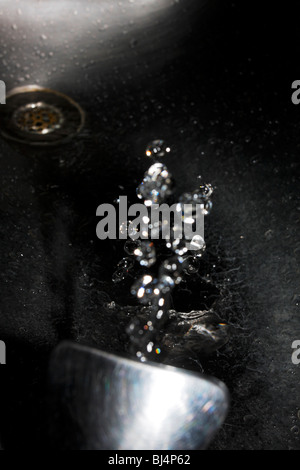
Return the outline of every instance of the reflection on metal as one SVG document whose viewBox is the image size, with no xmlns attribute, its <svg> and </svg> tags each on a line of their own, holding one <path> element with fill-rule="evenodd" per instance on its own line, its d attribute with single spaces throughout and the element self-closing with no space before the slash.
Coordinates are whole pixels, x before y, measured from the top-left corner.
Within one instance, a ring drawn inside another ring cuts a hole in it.
<svg viewBox="0 0 300 470">
<path fill-rule="evenodd" d="M 0 122 L 1 132 L 3 136 L 17 141 L 34 145 L 52 145 L 62 143 L 69 140 L 82 129 L 84 122 L 84 112 L 78 104 L 66 95 L 52 90 L 34 85 L 30 86 L 20 87 L 14 89 L 7 94 L 6 106 L 0 109 Z"/>
<path fill-rule="evenodd" d="M 28 0 L 17 6 L 15 1 L 8 0 L 0 0 L 0 26 L 2 42 L 0 68 L 0 78 L 5 81 L 7 89 L 34 83 L 62 91 L 75 97 L 82 96 L 93 103 L 98 92 L 103 93 L 103 82 L 110 83 L 113 79 L 121 84 L 125 80 L 133 81 L 163 67 L 179 54 L 181 41 L 190 34 L 192 22 L 199 18 L 200 22 L 197 26 L 203 37 L 210 31 L 209 22 L 215 17 L 208 12 L 214 12 L 214 3 L 225 3 L 219 0 L 128 0 L 120 2 L 111 0 L 88 1 L 84 0 L 58 0 L 44 1 Z"/>
<path fill-rule="evenodd" d="M 70 343 L 64 343 L 57 348 L 52 359 L 50 373 L 51 396 L 54 397 L 52 425 L 55 446 L 67 449 L 92 449 L 129 450 L 158 449 L 162 450 L 205 449 L 224 420 L 228 409 L 228 396 L 225 386 L 218 381 L 181 369 L 149 363 L 143 364 L 139 362 Z M 59 435 L 61 429 L 69 430 L 69 434 Z"/>
<path fill-rule="evenodd" d="M 43 102 L 36 103 L 30 103 L 16 110 L 11 118 L 15 124 L 21 131 L 36 134 L 47 134 L 61 128 L 64 120 L 62 115 L 58 108 Z"/>
</svg>

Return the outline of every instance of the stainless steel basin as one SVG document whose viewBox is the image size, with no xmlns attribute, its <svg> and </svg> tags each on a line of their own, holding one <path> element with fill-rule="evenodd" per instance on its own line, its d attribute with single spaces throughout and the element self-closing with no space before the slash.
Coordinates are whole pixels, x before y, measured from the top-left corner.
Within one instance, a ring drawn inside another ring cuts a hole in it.
<svg viewBox="0 0 300 470">
<path fill-rule="evenodd" d="M 190 33 L 195 16 L 198 20 L 198 27 L 206 31 L 209 14 L 217 2 L 213 0 L 124 0 L 119 2 L 106 0 L 90 1 L 37 1 L 29 0 L 18 2 L 3 0 L 0 6 L 0 31 L 1 39 L 0 62 L 0 76 L 6 83 L 8 91 L 17 86 L 34 84 L 55 89 L 86 101 L 99 94 L 99 85 L 112 77 L 121 83 L 126 83 L 143 76 L 151 78 L 153 72 L 172 60 L 175 56 L 183 52 L 181 48 L 183 39 Z"/>
</svg>

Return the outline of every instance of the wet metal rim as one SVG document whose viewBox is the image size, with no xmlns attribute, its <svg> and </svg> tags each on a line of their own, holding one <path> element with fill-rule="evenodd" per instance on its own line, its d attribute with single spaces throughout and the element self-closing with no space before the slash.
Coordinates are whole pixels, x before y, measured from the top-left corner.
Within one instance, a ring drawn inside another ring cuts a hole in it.
<svg viewBox="0 0 300 470">
<path fill-rule="evenodd" d="M 75 102 L 72 98 L 62 93 L 36 85 L 28 85 L 30 86 L 18 87 L 13 89 L 7 93 L 6 101 L 6 105 L 0 107 L 0 124 L 1 134 L 6 138 L 22 143 L 38 146 L 44 146 L 55 145 L 67 142 L 82 130 L 85 120 L 85 113 L 79 104 Z"/>
</svg>

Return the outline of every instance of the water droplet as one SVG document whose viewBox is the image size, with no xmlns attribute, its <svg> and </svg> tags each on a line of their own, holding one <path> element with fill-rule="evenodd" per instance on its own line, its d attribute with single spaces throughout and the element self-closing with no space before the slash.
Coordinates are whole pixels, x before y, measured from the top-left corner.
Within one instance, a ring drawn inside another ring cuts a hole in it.
<svg viewBox="0 0 300 470">
<path fill-rule="evenodd" d="M 112 280 L 114 283 L 118 283 L 122 281 L 126 278 L 126 271 L 124 269 L 120 268 L 114 272 L 112 276 Z"/>
<path fill-rule="evenodd" d="M 190 275 L 195 274 L 198 272 L 199 268 L 199 258 L 195 256 L 187 256 L 189 257 L 185 258 L 184 271 L 185 273 Z"/>
<path fill-rule="evenodd" d="M 159 157 L 160 158 L 165 156 L 166 154 L 171 152 L 171 147 L 166 144 L 164 140 L 155 140 L 148 144 L 145 151 L 146 156 L 151 158 L 155 158 Z"/>
<path fill-rule="evenodd" d="M 187 216 L 196 217 L 197 215 L 196 204 L 199 208 L 201 206 L 202 213 L 205 215 L 209 215 L 212 209 L 213 204 L 211 200 L 207 198 L 205 198 L 201 195 L 197 193 L 186 193 L 179 198 L 181 203 L 182 204 L 187 205 L 193 205 L 192 209 L 188 211 L 186 207 L 184 212 L 186 217 Z"/>
<path fill-rule="evenodd" d="M 137 234 L 138 230 L 136 226 L 134 225 L 132 221 L 128 221 L 124 222 L 120 225 L 119 230 L 120 234 L 125 235 L 129 237 L 134 239 L 134 236 Z"/>
<path fill-rule="evenodd" d="M 210 198 L 212 196 L 214 189 L 212 185 L 210 184 L 201 184 L 198 191 L 204 198 Z"/>
<path fill-rule="evenodd" d="M 184 265 L 184 259 L 180 256 L 176 257 L 174 256 L 164 261 L 159 271 L 160 276 L 164 277 L 163 278 L 163 282 L 169 282 L 169 283 L 171 287 L 173 283 L 178 284 L 182 281 L 182 277 Z"/>
<path fill-rule="evenodd" d="M 151 267 L 156 261 L 156 252 L 155 247 L 153 242 L 149 241 L 141 241 L 140 245 L 134 250 L 134 255 L 141 266 L 147 267 Z"/>
<path fill-rule="evenodd" d="M 194 235 L 191 241 L 187 243 L 188 250 L 192 252 L 194 256 L 201 257 L 203 254 L 206 248 L 206 245 L 203 238 L 199 235 Z"/>
<path fill-rule="evenodd" d="M 141 241 L 139 240 L 127 240 L 124 245 L 124 250 L 128 255 L 133 256 L 136 249 L 140 248 L 141 244 Z"/>
<path fill-rule="evenodd" d="M 117 265 L 117 270 L 113 273 L 112 278 L 112 282 L 116 283 L 120 282 L 127 278 L 129 273 L 132 268 L 133 268 L 134 264 L 134 260 L 132 258 L 124 257 Z"/>
<path fill-rule="evenodd" d="M 207 201 L 209 200 L 212 195 L 214 190 L 211 184 L 201 184 L 198 189 L 192 192 L 187 192 L 181 195 L 179 199 L 180 202 L 184 204 L 193 204 L 191 203 L 203 204 Z"/>
<path fill-rule="evenodd" d="M 204 204 L 203 212 L 205 216 L 210 214 L 213 206 L 213 204 L 211 200 L 207 200 Z"/>
<path fill-rule="evenodd" d="M 125 256 L 117 265 L 117 267 L 122 268 L 128 270 L 132 269 L 134 265 L 134 260 L 132 258 L 126 257 Z"/>
<path fill-rule="evenodd" d="M 176 238 L 170 242 L 169 240 L 167 243 L 167 247 L 172 249 L 172 251 L 173 251 L 180 256 L 181 256 L 185 255 L 188 251 L 187 243 L 186 243 L 185 239 L 181 238 Z"/>
<path fill-rule="evenodd" d="M 156 221 L 158 222 L 150 223 L 149 226 L 150 234 L 150 238 L 154 240 L 158 240 L 159 239 L 162 228 L 162 222 L 160 221 Z"/>
<path fill-rule="evenodd" d="M 131 290 L 132 295 L 135 295 L 141 303 L 148 306 L 148 314 L 155 315 L 156 320 L 160 320 L 167 311 L 167 307 L 166 294 L 168 295 L 171 289 L 169 284 L 163 281 L 161 277 L 158 279 L 154 279 L 149 275 L 145 275 L 135 282 L 132 287 Z"/>
<path fill-rule="evenodd" d="M 153 296 L 155 296 L 154 290 L 158 280 L 154 279 L 151 275 L 144 275 L 144 276 L 136 281 L 131 288 L 131 294 L 135 296 L 139 299 L 141 303 L 150 305 L 152 300 L 153 300 Z"/>
<path fill-rule="evenodd" d="M 172 191 L 171 192 L 172 182 L 171 175 L 168 170 L 166 166 L 161 163 L 156 163 L 151 166 L 145 174 L 142 182 L 137 189 L 137 195 L 139 199 L 144 199 L 146 206 L 150 206 L 153 204 L 158 204 L 164 201 L 167 197 L 171 195 Z"/>
</svg>

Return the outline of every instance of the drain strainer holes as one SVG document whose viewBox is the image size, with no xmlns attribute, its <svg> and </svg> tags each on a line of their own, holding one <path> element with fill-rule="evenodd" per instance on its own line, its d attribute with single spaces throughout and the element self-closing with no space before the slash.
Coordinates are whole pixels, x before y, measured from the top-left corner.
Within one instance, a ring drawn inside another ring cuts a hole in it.
<svg viewBox="0 0 300 470">
<path fill-rule="evenodd" d="M 63 115 L 58 108 L 43 102 L 36 103 L 31 103 L 17 109 L 12 116 L 12 120 L 17 127 L 23 132 L 35 134 L 45 135 L 60 129 L 64 121 Z"/>
<path fill-rule="evenodd" d="M 62 143 L 69 140 L 82 129 L 84 122 L 84 112 L 78 104 L 66 95 L 52 90 L 43 88 L 36 86 L 18 87 L 8 93 L 5 106 L 0 107 L 0 124 L 1 132 L 3 136 L 20 142 L 35 145 L 52 145 Z"/>
</svg>

